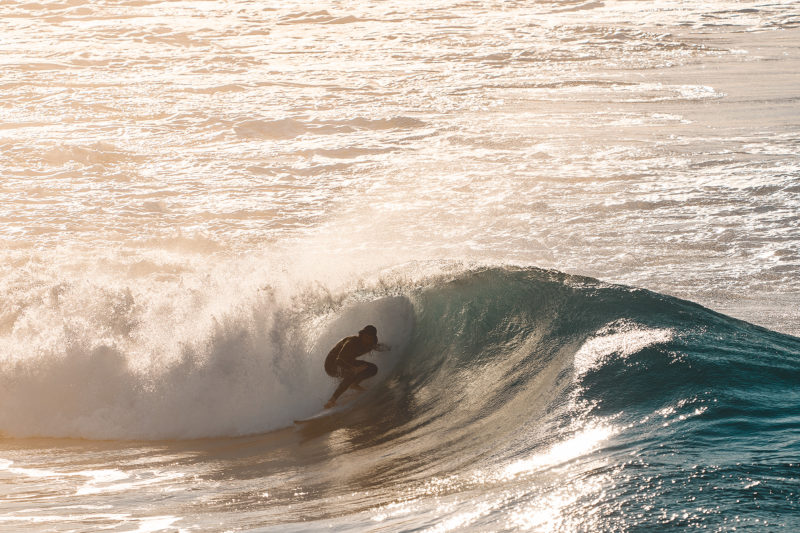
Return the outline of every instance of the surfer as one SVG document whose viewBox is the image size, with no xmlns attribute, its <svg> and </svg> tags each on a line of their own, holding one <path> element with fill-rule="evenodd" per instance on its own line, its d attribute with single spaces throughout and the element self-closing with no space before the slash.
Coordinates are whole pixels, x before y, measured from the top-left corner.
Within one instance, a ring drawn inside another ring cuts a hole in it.
<svg viewBox="0 0 800 533">
<path fill-rule="evenodd" d="M 372 351 L 385 351 L 389 349 L 386 345 L 378 344 L 377 329 L 372 325 L 368 325 L 359 331 L 357 336 L 350 336 L 343 339 L 331 350 L 327 356 L 324 364 L 326 373 L 333 377 L 342 378 L 341 382 L 325 406 L 326 409 L 335 406 L 337 398 L 349 388 L 361 391 L 366 390 L 361 386 L 360 382 L 377 374 L 378 369 L 376 365 L 365 361 L 358 360 L 357 358 Z"/>
</svg>

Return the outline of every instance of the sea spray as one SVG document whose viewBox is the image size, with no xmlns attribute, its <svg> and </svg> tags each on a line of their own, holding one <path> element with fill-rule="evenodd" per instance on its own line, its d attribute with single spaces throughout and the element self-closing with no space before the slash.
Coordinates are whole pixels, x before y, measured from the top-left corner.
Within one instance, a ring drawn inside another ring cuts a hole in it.
<svg viewBox="0 0 800 533">
<path fill-rule="evenodd" d="M 393 345 L 395 355 L 401 353 L 413 323 L 408 300 L 386 297 L 369 302 L 364 295 L 338 296 L 315 285 L 268 285 L 251 272 L 249 278 L 188 277 L 182 287 L 159 292 L 160 285 L 109 287 L 100 282 L 56 283 L 37 301 L 31 302 L 16 316 L 11 334 L 4 339 L 4 363 L 1 374 L 0 400 L 5 407 L 0 414 L 0 430 L 7 435 L 129 439 L 191 438 L 258 433 L 286 425 L 321 408 L 333 382 L 319 370 L 327 350 L 342 337 L 354 333 L 368 321 L 380 326 L 381 340 Z M 384 370 L 394 358 L 388 357 L 382 366 Z"/>
</svg>

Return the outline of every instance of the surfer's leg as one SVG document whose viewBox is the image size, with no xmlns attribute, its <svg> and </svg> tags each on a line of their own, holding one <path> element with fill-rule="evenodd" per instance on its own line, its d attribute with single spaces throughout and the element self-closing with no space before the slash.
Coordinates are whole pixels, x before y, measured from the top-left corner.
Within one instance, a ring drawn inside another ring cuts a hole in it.
<svg viewBox="0 0 800 533">
<path fill-rule="evenodd" d="M 375 376 L 378 371 L 378 367 L 372 363 L 361 361 L 357 372 L 348 371 L 344 373 L 342 381 L 334 392 L 332 396 L 325 405 L 326 409 L 334 406 L 338 397 L 345 392 L 348 388 L 352 387 L 357 390 L 366 390 L 358 384 L 365 379 Z"/>
<path fill-rule="evenodd" d="M 345 377 L 334 392 L 331 399 L 334 403 L 338 398 L 342 394 L 348 389 L 355 379 L 355 375 L 350 375 Z"/>
<path fill-rule="evenodd" d="M 363 361 L 359 361 L 359 370 L 357 371 L 353 381 L 350 386 L 351 389 L 358 391 L 365 391 L 368 390 L 359 384 L 359 382 L 373 376 L 377 373 L 377 367 L 373 364 Z"/>
<path fill-rule="evenodd" d="M 378 367 L 371 363 L 367 362 L 363 362 L 363 366 L 356 375 L 350 387 L 359 390 L 367 390 L 360 386 L 360 382 L 376 375 L 378 371 Z"/>
<path fill-rule="evenodd" d="M 343 378 L 341 382 L 329 400 L 325 405 L 326 408 L 329 408 L 335 405 L 336 400 L 352 385 L 360 374 L 350 371 L 344 371 L 342 376 Z"/>
</svg>

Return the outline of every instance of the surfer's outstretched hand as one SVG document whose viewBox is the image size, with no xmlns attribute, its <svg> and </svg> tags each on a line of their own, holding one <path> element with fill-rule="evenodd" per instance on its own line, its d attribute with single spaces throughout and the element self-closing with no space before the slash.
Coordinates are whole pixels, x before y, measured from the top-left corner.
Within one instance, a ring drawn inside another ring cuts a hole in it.
<svg viewBox="0 0 800 533">
<path fill-rule="evenodd" d="M 381 352 L 386 351 L 390 351 L 391 349 L 392 348 L 388 345 L 383 343 L 378 343 L 373 350 Z"/>
</svg>

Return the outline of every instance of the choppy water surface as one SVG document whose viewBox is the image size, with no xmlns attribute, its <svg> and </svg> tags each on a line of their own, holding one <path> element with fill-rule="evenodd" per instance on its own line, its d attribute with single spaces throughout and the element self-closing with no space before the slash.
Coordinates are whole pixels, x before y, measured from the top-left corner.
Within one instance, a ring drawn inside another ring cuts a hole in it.
<svg viewBox="0 0 800 533">
<path fill-rule="evenodd" d="M 797 401 L 800 307 L 800 28 L 800 2 L 707 2 L 147 2 L 26 2 L 0 1 L 0 433 L 0 528 L 62 531 L 101 527 L 123 531 L 297 529 L 639 530 L 644 527 L 773 530 L 797 529 Z M 321 371 L 321 359 L 334 342 L 371 321 L 392 347 L 370 389 L 347 413 L 300 430 L 286 426 L 318 410 L 335 385 Z M 763 329 L 714 313 L 685 299 L 760 325 Z"/>
</svg>

